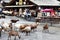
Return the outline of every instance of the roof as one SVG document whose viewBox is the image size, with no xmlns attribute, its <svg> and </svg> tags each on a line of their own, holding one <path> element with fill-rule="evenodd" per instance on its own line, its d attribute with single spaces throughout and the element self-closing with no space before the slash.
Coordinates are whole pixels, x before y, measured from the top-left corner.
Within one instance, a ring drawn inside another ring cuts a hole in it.
<svg viewBox="0 0 60 40">
<path fill-rule="evenodd" d="M 59 3 L 59 1 L 55 0 L 29 0 L 32 2 L 38 5 L 43 5 L 54 6 L 60 6 Z"/>
<path fill-rule="evenodd" d="M 14 6 L 4 6 L 7 7 L 31 7 L 35 5 L 18 5 L 20 6 L 16 5 L 12 5 Z"/>
</svg>

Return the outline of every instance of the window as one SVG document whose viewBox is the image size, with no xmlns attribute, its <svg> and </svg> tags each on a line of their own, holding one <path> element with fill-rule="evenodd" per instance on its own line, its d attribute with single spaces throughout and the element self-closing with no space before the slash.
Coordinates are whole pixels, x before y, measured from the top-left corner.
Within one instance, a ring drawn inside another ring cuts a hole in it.
<svg viewBox="0 0 60 40">
<path fill-rule="evenodd" d="M 43 11 L 42 16 L 47 16 L 46 12 L 44 12 Z"/>
<path fill-rule="evenodd" d="M 50 12 L 44 12 L 43 11 L 42 16 L 50 16 Z"/>
</svg>

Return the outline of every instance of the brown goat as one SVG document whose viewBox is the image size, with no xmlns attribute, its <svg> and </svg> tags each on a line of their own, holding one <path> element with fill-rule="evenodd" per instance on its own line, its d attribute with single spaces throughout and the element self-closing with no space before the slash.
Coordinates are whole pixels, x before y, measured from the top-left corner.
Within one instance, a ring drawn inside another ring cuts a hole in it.
<svg viewBox="0 0 60 40">
<path fill-rule="evenodd" d="M 26 33 L 27 36 L 29 32 L 30 34 L 31 29 L 30 31 L 30 26 L 26 24 L 20 26 L 20 31 Z"/>
<path fill-rule="evenodd" d="M 25 24 L 21 25 L 19 29 L 20 29 L 21 32 L 23 28 L 24 29 L 27 25 L 28 24 Z"/>
<path fill-rule="evenodd" d="M 47 23 L 43 28 L 43 32 L 49 32 Z"/>
<path fill-rule="evenodd" d="M 43 27 L 43 31 L 44 30 L 48 29 L 48 25 L 47 24 Z"/>
<path fill-rule="evenodd" d="M 20 31 L 23 32 L 27 33 L 25 34 L 28 35 L 28 33 L 32 32 L 30 31 L 36 29 L 38 25 L 39 24 L 35 24 L 31 25 L 33 24 L 29 25 L 25 24 L 26 25 L 21 25 L 20 27 Z M 29 31 L 28 32 L 28 30 L 29 30 Z"/>
<path fill-rule="evenodd" d="M 9 32 L 8 35 L 9 33 L 8 40 L 9 40 L 9 36 L 11 40 L 11 36 L 15 36 L 15 39 L 13 40 L 16 40 L 16 36 L 18 36 L 20 40 L 20 37 L 18 33 L 18 32 L 12 30 L 12 31 Z"/>
<path fill-rule="evenodd" d="M 36 23 L 37 24 L 33 24 L 29 25 L 31 26 L 31 30 L 33 30 L 37 28 L 38 24 Z"/>
<path fill-rule="evenodd" d="M 29 26 L 26 26 L 23 30 L 22 28 L 22 32 L 25 32 L 27 36 L 29 34 L 31 30 L 31 26 L 27 25 Z"/>
</svg>

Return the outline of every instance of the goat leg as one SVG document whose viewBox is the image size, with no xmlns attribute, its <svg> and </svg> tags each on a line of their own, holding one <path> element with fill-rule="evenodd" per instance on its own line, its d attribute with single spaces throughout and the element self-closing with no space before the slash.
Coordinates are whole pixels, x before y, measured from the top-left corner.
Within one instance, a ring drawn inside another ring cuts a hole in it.
<svg viewBox="0 0 60 40">
<path fill-rule="evenodd" d="M 27 31 L 26 34 L 27 37 L 30 33 L 30 31 Z"/>
<path fill-rule="evenodd" d="M 19 40 L 21 38 L 18 34 Z"/>
<path fill-rule="evenodd" d="M 15 40 L 16 40 L 16 35 L 14 39 Z"/>
<path fill-rule="evenodd" d="M 8 36 L 8 40 L 9 40 L 10 37 L 10 40 L 11 40 L 11 36 Z"/>
</svg>

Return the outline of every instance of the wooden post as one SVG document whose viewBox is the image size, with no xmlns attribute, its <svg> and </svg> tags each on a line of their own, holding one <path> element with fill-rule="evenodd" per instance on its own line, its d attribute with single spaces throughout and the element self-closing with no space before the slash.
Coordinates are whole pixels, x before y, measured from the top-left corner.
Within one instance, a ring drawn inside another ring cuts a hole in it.
<svg viewBox="0 0 60 40">
<path fill-rule="evenodd" d="M 0 27 L 0 36 L 1 38 L 1 33 L 2 29 Z"/>
</svg>

